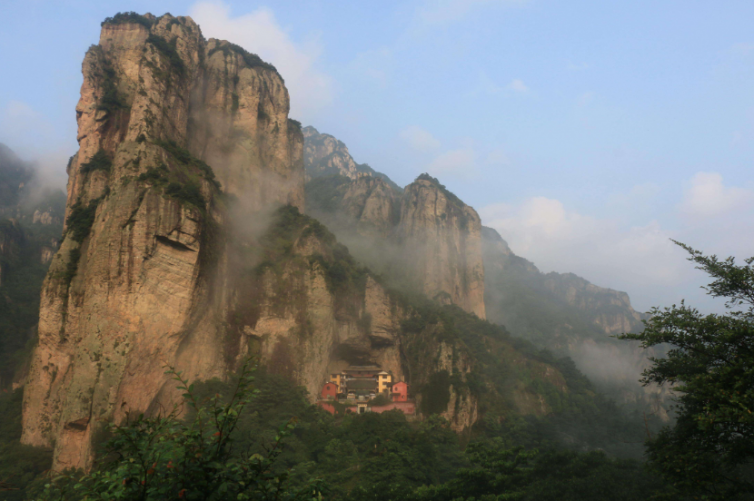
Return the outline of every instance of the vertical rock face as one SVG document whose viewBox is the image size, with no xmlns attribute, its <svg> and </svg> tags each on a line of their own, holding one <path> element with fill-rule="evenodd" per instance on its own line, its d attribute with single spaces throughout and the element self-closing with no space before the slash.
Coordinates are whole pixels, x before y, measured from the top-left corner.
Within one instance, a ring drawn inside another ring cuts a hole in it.
<svg viewBox="0 0 754 501">
<path fill-rule="evenodd" d="M 350 154 L 347 147 L 343 142 L 328 134 L 321 133 L 312 126 L 308 126 L 303 129 L 305 144 L 304 157 L 307 177 L 311 179 L 320 177 L 338 175 L 354 180 L 367 176 L 371 176 L 382 179 L 392 188 L 400 191 L 400 188 L 385 175 L 377 172 L 366 164 L 358 164 Z"/>
<path fill-rule="evenodd" d="M 432 177 L 424 174 L 403 190 L 397 189 L 385 175 L 350 174 L 349 169 L 320 169 L 323 163 L 347 155 L 347 165 L 355 165 L 344 145 L 331 136 L 319 134 L 311 127 L 306 127 L 305 161 L 311 181 L 307 184 L 308 201 L 307 210 L 334 230 L 358 258 L 380 272 L 400 277 L 401 282 L 410 282 L 425 294 L 445 304 L 455 304 L 485 319 L 484 288 L 484 269 L 481 245 L 481 221 L 475 210 L 465 204 Z M 324 177 L 328 171 L 334 175 Z"/>
<path fill-rule="evenodd" d="M 406 251 L 413 270 L 428 296 L 450 304 L 455 304 L 483 319 L 485 318 L 484 290 L 484 267 L 482 261 L 481 236 L 481 220 L 474 209 L 464 204 L 429 176 L 422 176 L 406 188 L 402 201 L 399 228 L 399 238 Z"/>
<path fill-rule="evenodd" d="M 79 150 L 68 166 L 67 230 L 43 286 L 38 341 L 24 395 L 23 442 L 35 445 L 55 445 L 54 468 L 88 467 L 92 457 L 91 440 L 102 420 L 120 421 L 128 411 L 143 411 L 171 405 L 177 396 L 163 374 L 165 364 L 176 366 L 192 378 L 223 377 L 234 364 L 224 353 L 223 319 L 227 306 L 222 284 L 229 272 L 222 235 L 227 222 L 226 197 L 220 197 L 219 183 L 249 211 L 284 202 L 303 208 L 303 138 L 298 126 L 287 118 L 289 103 L 283 81 L 274 68 L 235 45 L 203 38 L 197 25 L 187 17 L 126 16 L 106 20 L 98 44 L 88 50 L 82 66 L 84 80 L 77 109 Z"/>
<path fill-rule="evenodd" d="M 13 261 L 18 255 L 24 245 L 25 240 L 25 236 L 23 231 L 16 221 L 12 220 L 0 220 L 0 286 L 2 286 L 5 272 L 9 262 Z"/>
</svg>

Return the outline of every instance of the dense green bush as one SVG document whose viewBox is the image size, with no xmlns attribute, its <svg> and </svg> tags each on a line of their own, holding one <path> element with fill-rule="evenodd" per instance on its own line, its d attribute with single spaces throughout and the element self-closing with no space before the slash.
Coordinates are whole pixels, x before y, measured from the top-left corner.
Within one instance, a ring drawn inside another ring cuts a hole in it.
<svg viewBox="0 0 754 501">
<path fill-rule="evenodd" d="M 68 261 L 65 269 L 62 276 L 62 281 L 66 288 L 70 285 L 77 272 L 80 259 L 81 255 L 79 247 L 71 248 L 68 254 Z"/>
<path fill-rule="evenodd" d="M 158 140 L 154 142 L 164 149 L 177 161 L 180 166 L 185 167 L 198 169 L 205 179 L 211 182 L 216 188 L 220 188 L 220 183 L 216 180 L 214 172 L 210 166 L 203 161 L 195 157 L 187 150 L 171 140 Z"/>
<path fill-rule="evenodd" d="M 149 167 L 145 173 L 141 173 L 138 178 L 138 181 L 143 182 L 150 182 L 158 184 L 166 181 L 169 172 L 167 167 L 163 162 L 157 168 L 153 167 Z"/>
<path fill-rule="evenodd" d="M 66 222 L 71 238 L 75 241 L 81 243 L 88 236 L 95 219 L 97 207 L 99 203 L 99 198 L 91 201 L 86 205 L 82 205 L 81 201 L 77 201 L 72 207 Z"/>
<path fill-rule="evenodd" d="M 112 162 L 108 154 L 104 150 L 100 149 L 89 161 L 81 165 L 81 169 L 80 169 L 82 173 L 89 173 L 94 171 L 99 170 L 106 172 L 110 171 L 112 166 Z"/>
<path fill-rule="evenodd" d="M 247 362 L 236 381 L 235 387 L 225 400 L 218 394 L 203 402 L 198 399 L 192 386 L 176 372 L 170 371 L 184 394 L 185 401 L 192 411 L 192 418 L 186 421 L 178 418 L 178 406 L 166 416 L 146 417 L 142 414 L 128 419 L 124 425 L 111 427 L 112 438 L 106 442 L 104 453 L 95 469 L 89 474 L 70 472 L 53 478 L 39 500 L 154 500 L 179 499 L 208 501 L 233 500 L 285 501 L 321 499 L 318 482 L 308 482 L 298 490 L 288 486 L 289 471 L 278 473 L 274 471 L 282 451 L 284 440 L 295 427 L 290 421 L 279 428 L 268 449 L 257 453 L 235 447 L 236 437 L 234 433 L 245 410 L 252 403 L 257 392 L 253 388 L 252 369 Z"/>
<path fill-rule="evenodd" d="M 170 182 L 165 189 L 165 194 L 169 196 L 190 204 L 196 206 L 197 208 L 204 209 L 206 203 L 203 196 L 202 197 L 200 186 L 194 182 L 190 181 L 184 184 L 180 184 L 175 182 Z"/>
<path fill-rule="evenodd" d="M 149 29 L 155 21 L 148 18 L 147 17 L 131 11 L 132 12 L 119 12 L 111 17 L 107 17 L 101 24 L 102 27 L 106 24 L 114 24 L 137 23 L 142 25 Z"/>
<path fill-rule="evenodd" d="M 110 115 L 121 109 L 125 108 L 127 105 L 120 93 L 117 86 L 117 76 L 115 71 L 99 46 L 94 46 L 93 50 L 98 51 L 100 55 L 101 69 L 101 84 L 103 92 L 96 109 L 105 111 Z"/>
</svg>

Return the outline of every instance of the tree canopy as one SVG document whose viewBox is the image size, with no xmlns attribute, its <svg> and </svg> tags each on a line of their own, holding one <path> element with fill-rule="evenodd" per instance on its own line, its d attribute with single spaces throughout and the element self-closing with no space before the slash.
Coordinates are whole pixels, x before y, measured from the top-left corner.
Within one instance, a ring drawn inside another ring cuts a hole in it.
<svg viewBox="0 0 754 501">
<path fill-rule="evenodd" d="M 745 265 L 738 265 L 733 257 L 721 260 L 716 255 L 708 256 L 686 245 L 676 242 L 690 254 L 689 260 L 712 277 L 712 281 L 706 289 L 712 297 L 726 298 L 726 314 L 703 314 L 684 303 L 661 309 L 654 307 L 642 333 L 621 335 L 622 339 L 639 340 L 645 348 L 663 344 L 672 346 L 664 359 L 651 359 L 653 365 L 644 372 L 642 382 L 671 385 L 677 394 L 677 421 L 648 442 L 648 457 L 650 464 L 682 491 L 703 499 L 742 499 L 754 493 L 754 332 L 754 257 L 745 260 Z"/>
</svg>

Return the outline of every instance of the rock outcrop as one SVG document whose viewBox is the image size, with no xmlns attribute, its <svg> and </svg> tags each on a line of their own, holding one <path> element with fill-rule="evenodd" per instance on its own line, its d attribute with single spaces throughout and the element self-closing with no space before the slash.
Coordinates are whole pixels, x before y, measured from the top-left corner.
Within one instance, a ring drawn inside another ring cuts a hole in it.
<svg viewBox="0 0 754 501">
<path fill-rule="evenodd" d="M 313 179 L 307 183 L 307 211 L 322 221 L 338 235 L 358 258 L 379 272 L 392 277 L 404 286 L 412 287 L 444 304 L 454 304 L 485 319 L 484 286 L 484 270 L 481 247 L 481 221 L 475 210 L 465 204 L 431 176 L 423 175 L 403 190 L 396 190 L 385 177 L 358 172 L 350 176 L 348 170 L 338 171 L 333 175 L 323 176 L 316 166 L 321 165 L 322 150 L 329 151 L 327 144 L 343 145 L 330 136 L 310 134 L 306 139 L 305 156 L 312 155 L 312 159 L 305 162 L 315 174 L 310 174 Z M 323 159 L 339 158 L 346 151 L 344 145 Z"/>
<path fill-rule="evenodd" d="M 312 126 L 307 126 L 303 130 L 305 140 L 304 155 L 307 179 L 329 176 L 338 175 L 354 180 L 367 176 L 383 179 L 391 188 L 401 191 L 399 187 L 385 175 L 377 172 L 367 164 L 358 164 L 350 154 L 347 147 L 343 142 L 328 134 L 321 133 Z"/>
<path fill-rule="evenodd" d="M 408 257 L 409 268 L 423 286 L 424 294 L 448 304 L 454 304 L 485 319 L 484 288 L 484 266 L 482 260 L 481 237 L 481 220 L 474 209 L 464 204 L 435 180 L 427 176 L 420 176 L 416 181 L 407 187 L 402 200 L 398 236 L 400 242 Z"/>
<path fill-rule="evenodd" d="M 91 439 L 103 420 L 121 421 L 128 411 L 171 407 L 177 395 L 163 374 L 165 363 L 174 366 L 194 380 L 225 376 L 233 367 L 224 351 L 223 313 L 226 309 L 222 283 L 228 275 L 223 233 L 234 198 L 249 217 L 274 203 L 303 207 L 303 138 L 298 125 L 287 118 L 290 101 L 282 79 L 273 67 L 229 42 L 204 39 L 197 25 L 189 17 L 120 15 L 103 23 L 100 43 L 87 52 L 83 65 L 84 80 L 77 109 L 79 151 L 68 165 L 67 230 L 43 286 L 38 340 L 24 395 L 23 443 L 55 447 L 54 468 L 89 467 L 92 456 Z M 220 184 L 230 196 L 219 193 Z"/>
</svg>

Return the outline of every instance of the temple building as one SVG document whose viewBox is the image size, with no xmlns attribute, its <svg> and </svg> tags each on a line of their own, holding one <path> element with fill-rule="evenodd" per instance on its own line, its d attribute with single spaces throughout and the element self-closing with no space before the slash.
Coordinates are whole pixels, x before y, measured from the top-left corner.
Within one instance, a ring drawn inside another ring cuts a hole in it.
<svg viewBox="0 0 754 501">
<path fill-rule="evenodd" d="M 346 412 L 364 413 L 369 412 L 384 412 L 388 410 L 398 409 L 409 415 L 415 415 L 415 403 L 408 398 L 408 383 L 401 381 L 394 382 L 392 373 L 384 370 L 380 366 L 369 365 L 365 366 L 351 366 L 339 373 L 330 374 L 329 380 L 325 382 L 321 392 L 321 398 L 318 403 L 321 407 L 329 412 L 335 413 L 335 407 L 328 402 L 336 401 L 346 406 Z M 380 395 L 386 396 L 379 405 L 372 405 L 373 401 Z"/>
</svg>

